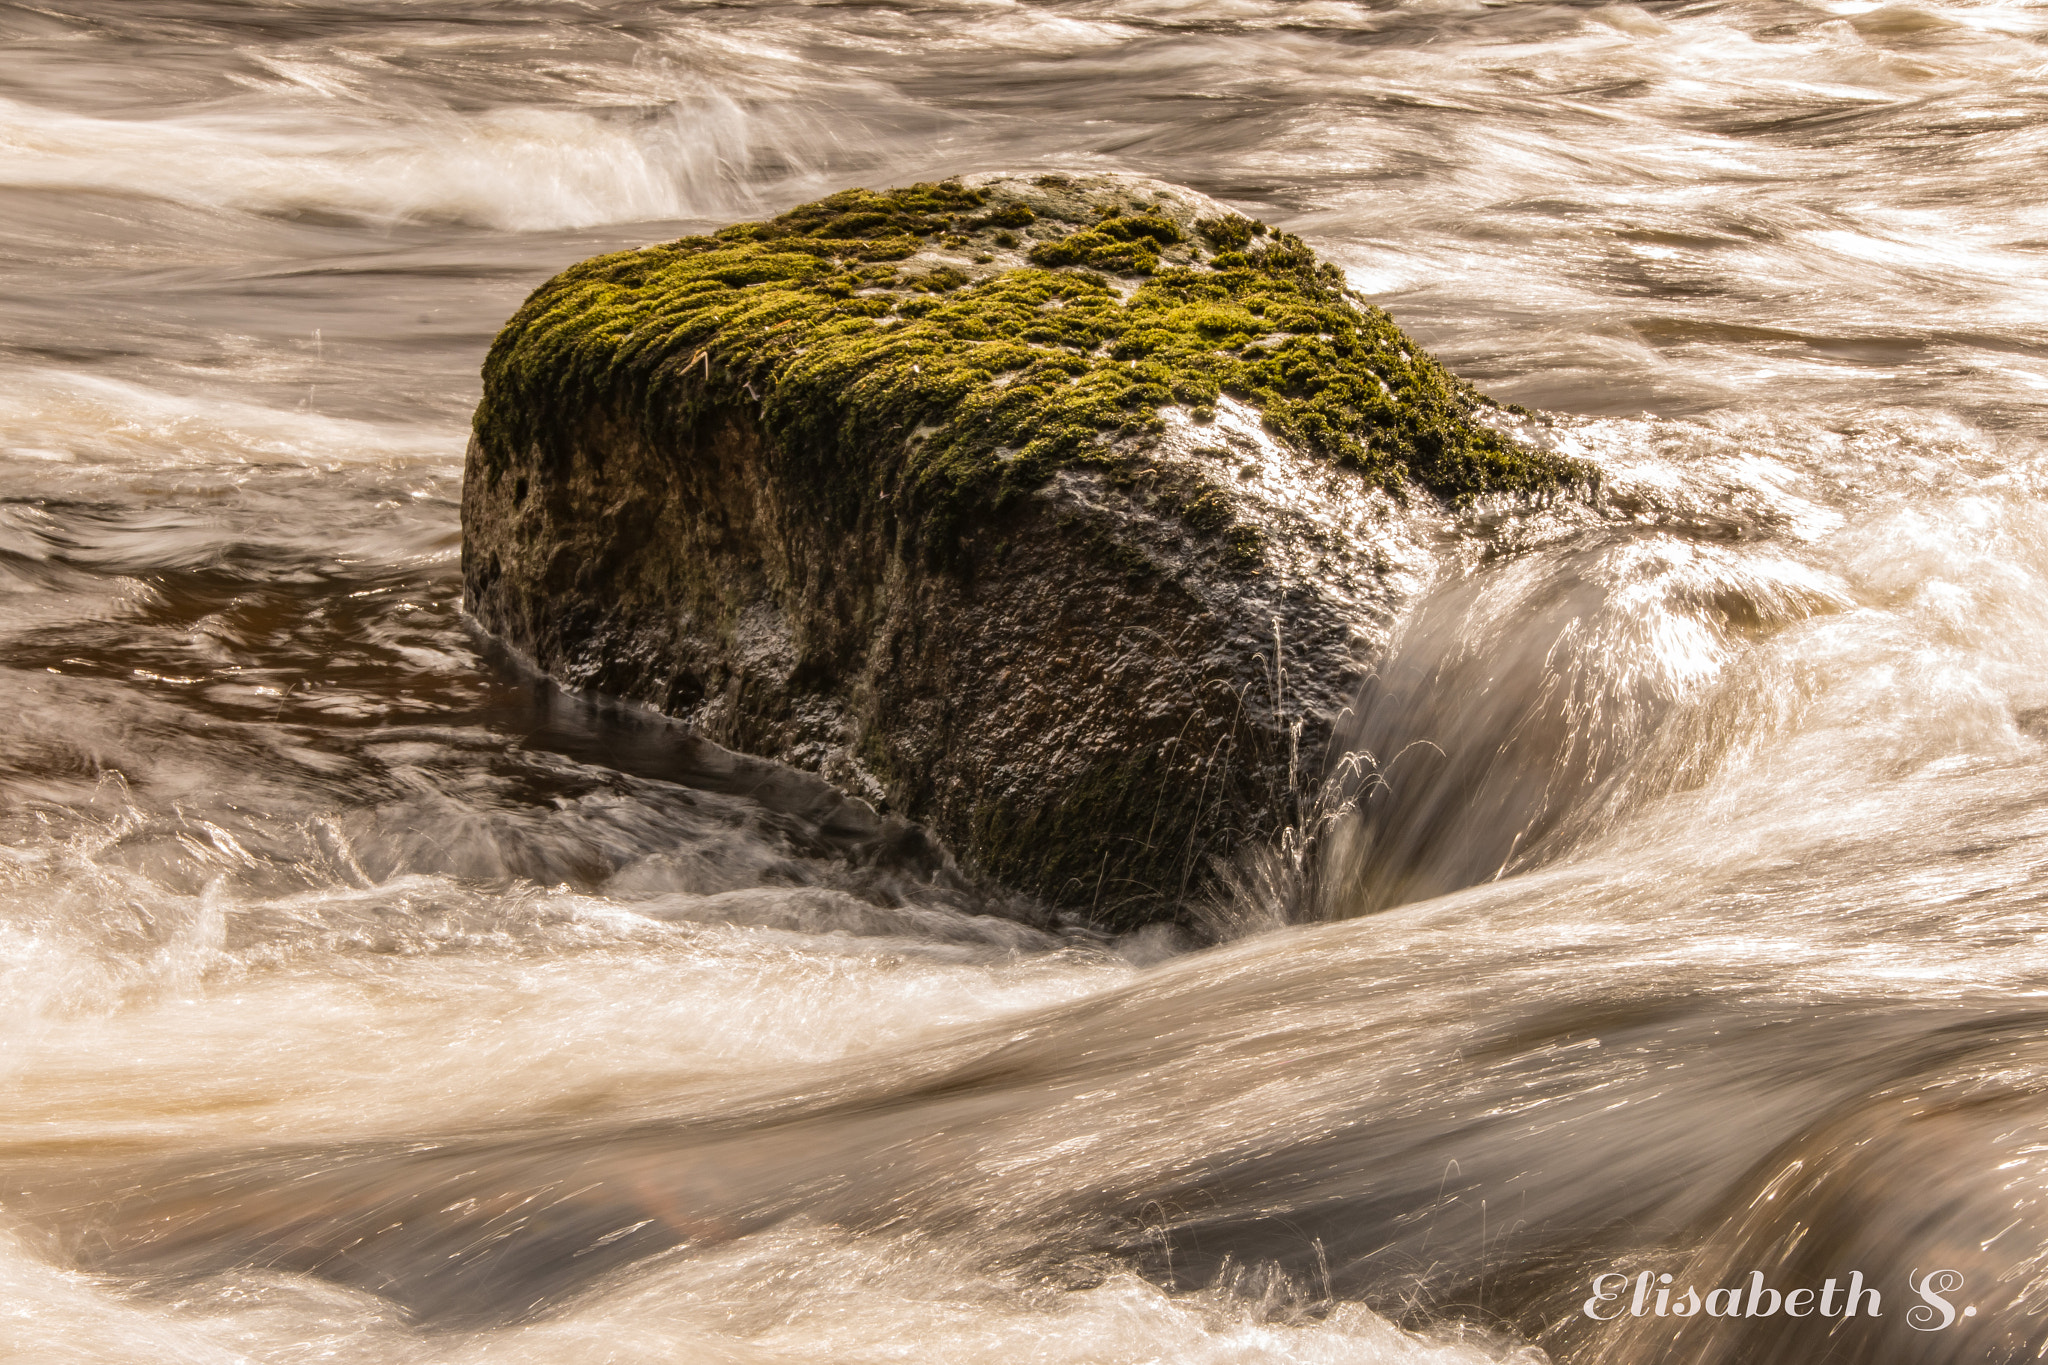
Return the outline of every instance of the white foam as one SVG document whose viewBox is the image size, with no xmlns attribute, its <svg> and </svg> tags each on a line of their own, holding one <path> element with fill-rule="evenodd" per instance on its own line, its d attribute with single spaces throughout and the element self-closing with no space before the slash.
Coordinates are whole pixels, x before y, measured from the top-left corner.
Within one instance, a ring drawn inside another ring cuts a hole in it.
<svg viewBox="0 0 2048 1365">
<path fill-rule="evenodd" d="M 273 407 L 212 393 L 186 393 L 98 375 L 66 370 L 16 368 L 0 393 L 0 459 L 29 460 L 48 465 L 115 465 L 133 468 L 207 468 L 251 464 L 451 463 L 460 460 L 466 431 L 340 418 L 309 410 Z"/>
<path fill-rule="evenodd" d="M 187 1286 L 171 1304 L 144 1307 L 87 1276 L 55 1269 L 0 1232 L 0 1293 L 6 1294 L 12 1360 L 130 1365 L 274 1365 L 318 1361 L 339 1365 L 772 1365 L 798 1360 L 828 1360 L 853 1365 L 920 1359 L 963 1365 L 1151 1365 L 1545 1365 L 1546 1355 L 1469 1329 L 1408 1333 L 1359 1304 L 1339 1304 L 1320 1317 L 1269 1314 L 1266 1305 L 1213 1292 L 1171 1293 L 1126 1274 L 1067 1293 L 977 1275 L 962 1249 L 873 1238 L 799 1224 L 739 1240 L 713 1252 L 635 1272 L 557 1316 L 517 1328 L 459 1334 L 418 1332 L 376 1297 L 288 1274 L 245 1272 Z"/>
<path fill-rule="evenodd" d="M 277 213 L 316 211 L 390 221 L 414 219 L 457 222 L 508 230 L 539 230 L 722 215 L 752 206 L 747 184 L 765 144 L 773 144 L 776 158 L 798 161 L 801 143 L 832 137 L 789 114 L 754 114 L 730 99 L 712 97 L 672 105 L 654 118 L 578 109 L 507 107 L 466 114 L 440 112 L 374 117 L 327 107 L 186 115 L 154 120 L 93 117 L 0 99 L 0 186 L 149 195 L 189 205 Z"/>
</svg>

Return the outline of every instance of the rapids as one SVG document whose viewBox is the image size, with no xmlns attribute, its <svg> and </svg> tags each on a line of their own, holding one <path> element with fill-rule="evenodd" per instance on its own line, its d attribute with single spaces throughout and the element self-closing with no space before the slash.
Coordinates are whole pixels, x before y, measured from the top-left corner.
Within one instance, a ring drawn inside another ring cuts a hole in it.
<svg viewBox="0 0 2048 1365">
<path fill-rule="evenodd" d="M 0 1361 L 43 1362 L 1596 1362 L 2021 1361 L 2048 1347 L 2048 420 L 2048 6 L 2011 0 L 1646 3 L 1075 0 L 716 4 L 669 0 L 52 0 L 0 4 L 0 1143 Z M 1113 941 L 968 883 L 932 848 L 799 775 L 710 748 L 655 717 L 557 694 L 497 654 L 460 614 L 458 474 L 482 350 L 527 289 L 582 256 L 774 210 L 834 188 L 1024 166 L 1131 169 L 1188 184 L 1310 238 L 1451 367 L 1532 414 L 1516 430 L 1600 466 L 1596 509 L 1483 507 L 1418 523 L 1431 554 L 1315 824 L 1200 910 L 1212 945 L 1160 931 Z M 1860 1271 L 1885 1294 L 1880 1320 L 1585 1317 L 1594 1275 L 1656 1271 L 1705 1290 L 1759 1271 L 1782 1288 Z M 1916 1332 L 1908 1277 L 1958 1270 L 1972 1317 Z"/>
</svg>

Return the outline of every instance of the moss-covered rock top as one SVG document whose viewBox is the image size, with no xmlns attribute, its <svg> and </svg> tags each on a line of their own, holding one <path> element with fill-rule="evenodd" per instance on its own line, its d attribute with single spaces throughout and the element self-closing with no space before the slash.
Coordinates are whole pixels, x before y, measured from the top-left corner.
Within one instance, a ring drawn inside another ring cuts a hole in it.
<svg viewBox="0 0 2048 1365">
<path fill-rule="evenodd" d="M 1397 493 L 1411 481 L 1454 503 L 1484 492 L 1553 490 L 1581 473 L 1567 461 L 1522 449 L 1472 418 L 1487 399 L 1440 367 L 1301 241 L 1169 187 L 1123 177 L 1036 176 L 845 191 L 768 220 L 582 262 L 546 283 L 509 322 L 489 354 L 476 428 L 487 469 L 512 449 L 560 441 L 594 402 L 626 400 L 652 428 L 686 419 L 707 403 L 747 401 L 787 448 L 844 464 L 847 497 L 889 496 L 927 532 L 942 536 L 964 511 L 998 505 L 1074 464 L 1128 467 L 1176 404 L 1200 425 L 1223 394 L 1258 408 L 1271 434 Z"/>
</svg>

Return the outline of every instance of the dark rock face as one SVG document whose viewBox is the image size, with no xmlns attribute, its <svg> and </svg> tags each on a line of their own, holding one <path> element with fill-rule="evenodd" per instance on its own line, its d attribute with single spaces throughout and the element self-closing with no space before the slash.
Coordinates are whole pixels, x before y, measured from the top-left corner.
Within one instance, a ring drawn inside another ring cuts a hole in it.
<svg viewBox="0 0 2048 1365">
<path fill-rule="evenodd" d="M 1265 231 L 1184 190 L 1130 178 L 1008 178 L 871 195 L 853 191 L 764 224 L 586 263 L 539 290 L 494 347 L 468 462 L 463 506 L 466 601 L 480 623 L 567 684 L 652 703 L 718 743 L 818 771 L 843 789 L 933 828 L 981 874 L 1116 925 L 1175 915 L 1224 857 L 1281 833 L 1320 778 L 1331 729 L 1371 663 L 1415 559 L 1400 496 L 1421 463 L 1452 493 L 1559 488 L 1575 470 L 1517 449 L 1469 419 L 1478 403 L 1288 237 L 1245 251 Z"/>
</svg>

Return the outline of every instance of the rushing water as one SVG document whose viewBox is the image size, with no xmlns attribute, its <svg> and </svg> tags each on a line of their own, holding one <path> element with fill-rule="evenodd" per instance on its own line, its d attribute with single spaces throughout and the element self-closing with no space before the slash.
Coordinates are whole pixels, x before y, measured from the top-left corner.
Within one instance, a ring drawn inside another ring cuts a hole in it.
<svg viewBox="0 0 2048 1365">
<path fill-rule="evenodd" d="M 30 1362 L 1480 1361 L 1818 1361 L 1868 1361 L 2031 1360 L 2048 1339 L 2048 445 L 2048 6 L 1947 0 L 1645 4 L 1175 0 L 798 4 L 615 0 L 49 0 L 0 12 L 0 1359 Z M 1352 774 L 1303 867 L 1244 868 L 1239 900 L 1205 911 L 1231 942 L 1110 941 L 999 905 L 813 782 L 708 748 L 656 720 L 556 697 L 495 659 L 459 616 L 459 463 L 483 347 L 528 288 L 581 256 L 778 208 L 833 188 L 1022 166 L 1133 169 L 1186 183 L 1309 236 L 1445 359 L 1499 397 L 1551 412 L 1523 430 L 1603 467 L 1598 513 L 1481 511 L 1443 553 L 1357 716 Z M 1879 1321 L 1582 1316 L 1593 1275 L 1649 1269 L 1705 1291 L 1760 1270 L 1781 1289 L 1860 1272 L 1886 1296 Z M 1908 1275 L 1959 1271 L 1954 1327 L 1914 1331 Z"/>
</svg>

